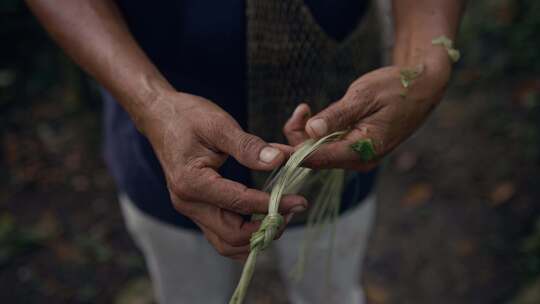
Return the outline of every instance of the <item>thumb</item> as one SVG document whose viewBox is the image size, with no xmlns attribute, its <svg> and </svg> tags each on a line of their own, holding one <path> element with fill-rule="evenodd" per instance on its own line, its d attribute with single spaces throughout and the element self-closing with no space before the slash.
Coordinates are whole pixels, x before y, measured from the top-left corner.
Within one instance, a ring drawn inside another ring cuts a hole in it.
<svg viewBox="0 0 540 304">
<path fill-rule="evenodd" d="M 219 143 L 217 148 L 235 158 L 241 164 L 251 169 L 258 170 L 271 170 L 279 166 L 285 159 L 285 154 L 278 148 L 267 143 L 263 140 L 256 136 L 243 131 L 241 128 L 237 127 L 229 130 L 229 132 L 223 132 L 225 133 L 222 139 L 218 140 Z"/>
<path fill-rule="evenodd" d="M 367 114 L 369 110 L 369 106 L 371 99 L 370 94 L 363 94 L 357 89 L 354 94 L 347 94 L 340 100 L 333 103 L 325 109 L 320 112 L 316 115 L 309 119 L 306 125 L 306 131 L 311 138 L 319 138 L 334 132 L 345 130 L 356 124 L 359 120 Z"/>
</svg>

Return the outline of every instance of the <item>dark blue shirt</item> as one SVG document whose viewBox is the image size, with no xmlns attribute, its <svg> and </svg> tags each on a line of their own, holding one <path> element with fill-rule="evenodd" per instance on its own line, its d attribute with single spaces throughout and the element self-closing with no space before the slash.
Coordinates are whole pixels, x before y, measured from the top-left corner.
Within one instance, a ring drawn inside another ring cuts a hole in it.
<svg viewBox="0 0 540 304">
<path fill-rule="evenodd" d="M 165 77 L 177 90 L 204 97 L 216 103 L 235 118 L 245 129 L 247 120 L 246 81 L 246 25 L 245 2 L 241 0 L 218 1 L 202 0 L 166 1 L 119 0 L 118 4 L 132 33 L 142 48 Z M 103 91 L 104 103 L 105 158 L 121 192 L 125 192 L 141 210 L 165 222 L 187 228 L 196 228 L 190 220 L 177 212 L 172 206 L 161 167 L 147 139 L 138 132 L 129 116 L 107 92 Z M 340 41 L 357 26 L 366 8 L 366 1 L 356 0 L 305 0 L 315 19 L 328 34 Z M 355 174 L 348 182 L 343 196 L 342 211 L 352 207 L 369 193 L 373 186 L 375 172 L 365 174 Z M 230 158 L 219 171 L 224 176 L 250 186 L 250 174 L 248 169 L 240 165 L 234 159 Z"/>
</svg>

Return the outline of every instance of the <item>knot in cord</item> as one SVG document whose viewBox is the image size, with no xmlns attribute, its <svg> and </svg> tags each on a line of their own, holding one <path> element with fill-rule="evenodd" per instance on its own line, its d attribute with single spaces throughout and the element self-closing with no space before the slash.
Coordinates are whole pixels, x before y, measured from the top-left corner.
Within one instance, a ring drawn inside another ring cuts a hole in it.
<svg viewBox="0 0 540 304">
<path fill-rule="evenodd" d="M 280 226 L 283 224 L 284 220 L 280 214 L 276 213 L 277 214 L 270 214 L 266 215 L 261 224 L 257 232 L 254 233 L 250 239 L 250 249 L 252 250 L 256 249 L 263 250 L 267 248 L 276 236 Z"/>
</svg>

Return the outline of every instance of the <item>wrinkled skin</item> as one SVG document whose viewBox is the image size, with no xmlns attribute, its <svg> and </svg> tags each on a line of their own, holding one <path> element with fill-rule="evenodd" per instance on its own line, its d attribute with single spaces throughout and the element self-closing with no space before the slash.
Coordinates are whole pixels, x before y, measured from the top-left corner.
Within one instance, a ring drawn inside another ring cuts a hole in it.
<svg viewBox="0 0 540 304">
<path fill-rule="evenodd" d="M 249 188 L 239 183 L 223 178 L 216 172 L 230 155 L 247 167 L 258 170 L 270 170 L 280 165 L 285 159 L 285 154 L 275 147 L 281 147 L 276 144 L 272 146 L 255 136 L 244 132 L 233 118 L 212 102 L 196 96 L 174 92 L 161 97 L 153 115 L 147 115 L 143 122 L 145 126 L 145 132 L 151 142 L 164 170 L 171 198 L 176 210 L 193 220 L 201 229 L 206 237 L 219 253 L 225 256 L 243 260 L 249 252 L 249 241 L 251 234 L 258 229 L 260 222 L 251 222 L 240 215 L 267 213 L 268 207 L 269 195 L 261 191 Z M 280 212 L 285 215 L 305 210 L 307 203 L 301 196 L 286 196 L 280 204 Z M 273 149 L 278 153 L 268 163 L 260 160 L 261 150 Z"/>
<path fill-rule="evenodd" d="M 295 145 L 309 138 L 318 138 L 336 131 L 345 130 L 350 130 L 342 140 L 324 146 L 306 161 L 304 165 L 315 168 L 341 168 L 362 171 L 368 171 L 374 168 L 382 158 L 410 136 L 424 122 L 428 115 L 443 95 L 450 74 L 445 70 L 435 69 L 427 71 L 414 80 L 411 87 L 405 90 L 400 81 L 399 75 L 400 67 L 394 66 L 389 66 L 368 73 L 352 83 L 342 98 L 311 118 L 308 104 L 301 104 L 284 127 L 284 131 L 291 145 Z M 373 161 L 366 162 L 361 160 L 359 155 L 351 148 L 352 144 L 363 138 L 372 138 L 377 157 Z"/>
</svg>

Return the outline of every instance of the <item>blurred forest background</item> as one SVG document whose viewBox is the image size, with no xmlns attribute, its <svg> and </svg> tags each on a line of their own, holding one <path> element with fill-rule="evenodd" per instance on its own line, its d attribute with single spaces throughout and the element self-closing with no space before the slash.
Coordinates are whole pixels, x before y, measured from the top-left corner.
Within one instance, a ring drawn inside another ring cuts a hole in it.
<svg viewBox="0 0 540 304">
<path fill-rule="evenodd" d="M 540 302 L 540 98 L 540 1 L 528 0 L 470 0 L 457 45 L 462 54 L 446 99 L 416 136 L 393 153 L 386 164 L 379 181 L 380 201 L 377 225 L 365 265 L 364 280 L 370 302 L 375 304 L 490 303 L 531 304 Z M 0 5 L 0 236 L 0 303 L 151 303 L 151 294 L 143 260 L 127 235 L 116 201 L 115 189 L 101 158 L 100 101 L 94 85 L 49 39 L 20 0 L 1 0 Z M 270 256 L 260 269 L 251 295 L 252 303 L 286 303 Z"/>
</svg>

